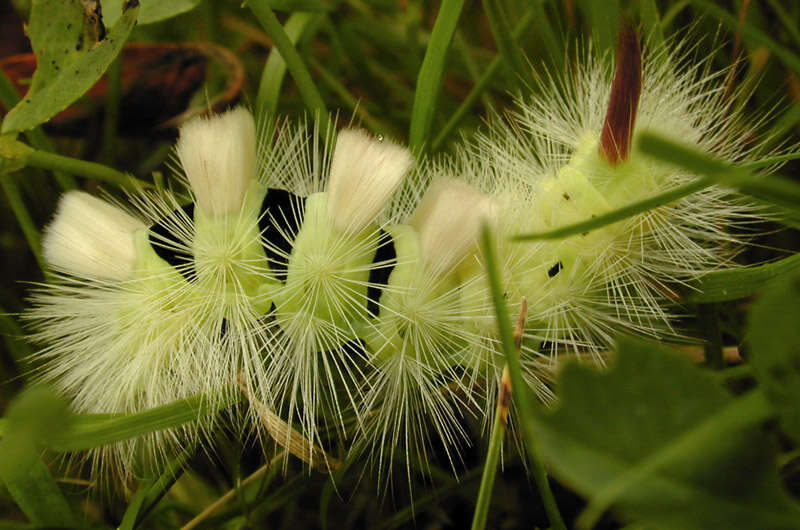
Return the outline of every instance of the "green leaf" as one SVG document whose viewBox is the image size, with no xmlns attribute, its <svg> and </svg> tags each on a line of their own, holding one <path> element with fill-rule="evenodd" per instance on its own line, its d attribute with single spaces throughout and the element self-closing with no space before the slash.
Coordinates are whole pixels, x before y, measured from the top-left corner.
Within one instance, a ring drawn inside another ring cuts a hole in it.
<svg viewBox="0 0 800 530">
<path fill-rule="evenodd" d="M 126 509 L 118 530 L 131 530 L 139 524 L 156 505 L 181 475 L 188 461 L 195 452 L 194 444 L 183 449 L 183 451 L 170 461 L 165 470 L 157 477 L 147 478 L 140 481 L 137 491 L 132 498 Z"/>
<path fill-rule="evenodd" d="M 274 47 L 280 54 L 307 108 L 319 123 L 319 129 L 324 134 L 332 133 L 327 108 L 306 66 L 287 32 L 281 24 L 275 14 L 265 2 L 252 2 L 248 5 L 273 43 Z"/>
<path fill-rule="evenodd" d="M 139 0 L 140 7 L 137 20 L 139 24 L 149 24 L 165 20 L 190 11 L 199 5 L 202 0 Z M 121 17 L 124 9 L 123 5 L 125 0 L 102 0 L 102 7 L 103 21 L 109 26 L 114 25 Z"/>
<path fill-rule="evenodd" d="M 566 366 L 559 381 L 560 404 L 552 414 L 541 413 L 534 417 L 543 454 L 555 475 L 590 499 L 590 505 L 581 520 L 587 528 L 612 504 L 629 518 L 656 528 L 707 529 L 797 528 L 800 521 L 800 507 L 783 491 L 776 468 L 774 448 L 761 425 L 773 412 L 759 391 L 735 400 L 714 378 L 679 355 L 651 344 L 628 339 L 620 341 L 617 361 L 607 374 L 576 364 Z"/>
<path fill-rule="evenodd" d="M 766 178 L 760 178 L 743 169 L 718 160 L 694 148 L 679 144 L 661 136 L 650 133 L 642 133 L 638 142 L 638 148 L 643 152 L 668 163 L 688 169 L 696 173 L 706 175 L 718 184 L 738 189 L 742 193 L 753 197 L 766 204 L 773 205 L 790 217 L 796 218 L 800 213 L 800 185 L 776 174 Z"/>
<path fill-rule="evenodd" d="M 0 442 L 0 478 L 17 504 L 34 525 L 56 527 L 75 526 L 76 522 L 68 504 L 48 468 L 42 461 L 37 448 L 45 436 L 67 427 L 70 416 L 67 411 L 67 405 L 46 388 L 32 388 L 19 395 L 8 408 L 3 436 Z"/>
<path fill-rule="evenodd" d="M 422 65 L 418 74 L 409 134 L 409 147 L 418 154 L 425 152 L 431 140 L 431 131 L 437 103 L 444 77 L 445 63 L 461 12 L 464 5 L 464 0 L 445 0 L 441 3 L 438 13 L 426 50 Z"/>
<path fill-rule="evenodd" d="M 761 265 L 738 269 L 716 271 L 708 274 L 691 283 L 692 292 L 682 299 L 690 303 L 710 303 L 741 299 L 761 291 L 771 281 L 779 277 L 800 272 L 800 253 L 778 261 Z"/>
<path fill-rule="evenodd" d="M 533 86 L 533 80 L 530 74 L 530 69 L 519 47 L 514 40 L 503 6 L 504 2 L 496 0 L 483 0 L 482 4 L 487 15 L 495 42 L 500 54 L 504 58 L 506 67 L 510 72 L 512 81 L 516 83 L 522 82 L 523 86 Z"/>
<path fill-rule="evenodd" d="M 605 51 L 614 47 L 618 22 L 620 18 L 621 9 L 619 0 L 608 0 L 604 1 L 588 0 L 579 0 L 577 3 L 578 7 L 583 13 L 592 32 L 593 40 L 598 50 Z"/>
<path fill-rule="evenodd" d="M 194 9 L 200 4 L 202 0 L 140 0 L 140 9 L 138 17 L 138 24 L 149 24 L 163 21 L 188 12 Z M 334 8 L 323 0 L 266 0 L 266 4 L 272 9 L 279 11 L 319 12 L 329 12 Z M 107 25 L 113 25 L 122 15 L 123 0 L 104 0 L 102 4 L 103 18 Z"/>
<path fill-rule="evenodd" d="M 144 435 L 155 431 L 178 427 L 183 424 L 197 419 L 205 415 L 217 412 L 209 407 L 209 402 L 205 396 L 197 396 L 147 410 L 136 414 L 120 415 L 90 414 L 75 415 L 73 424 L 69 430 L 52 437 L 47 442 L 52 449 L 59 451 L 73 451 L 87 449 Z M 219 402 L 222 407 L 227 406 L 227 402 Z"/>
<path fill-rule="evenodd" d="M 752 365 L 755 378 L 769 401 L 778 412 L 783 429 L 797 440 L 800 440 L 800 351 L 797 347 L 800 343 L 800 308 L 797 303 L 800 298 L 800 274 L 796 273 L 778 279 L 770 284 L 755 304 L 749 316 L 749 341 L 753 349 L 747 361 Z"/>
<path fill-rule="evenodd" d="M 262 72 L 256 100 L 258 112 L 272 119 L 276 113 L 282 85 L 286 72 L 286 63 L 277 48 L 273 48 L 270 52 Z M 293 13 L 285 23 L 284 30 L 290 41 L 294 46 L 299 40 L 302 34 L 319 19 L 315 16 L 305 13 Z"/>
<path fill-rule="evenodd" d="M 328 12 L 334 9 L 333 5 L 323 0 L 268 0 L 267 3 L 271 8 L 277 11 L 294 12 Z"/>
<path fill-rule="evenodd" d="M 709 179 L 700 179 L 647 199 L 642 200 L 612 211 L 588 219 L 583 221 L 558 228 L 550 231 L 537 233 L 519 234 L 513 238 L 518 241 L 545 239 L 559 239 L 592 231 L 675 201 L 699 191 L 711 185 L 713 181 Z"/>
<path fill-rule="evenodd" d="M 37 67 L 28 93 L 6 116 L 2 126 L 2 133 L 29 129 L 44 122 L 73 103 L 98 81 L 122 48 L 135 23 L 138 10 L 138 0 L 127 0 L 123 15 L 114 27 L 103 36 L 102 23 L 95 17 L 87 14 L 81 0 L 35 0 L 32 6 L 28 32 L 37 60 Z"/>
<path fill-rule="evenodd" d="M 452 113 L 447 122 L 440 130 L 431 144 L 431 150 L 435 152 L 439 150 L 444 141 L 453 131 L 460 122 L 464 118 L 488 87 L 489 83 L 504 63 L 503 56 L 499 54 L 494 57 L 489 65 L 476 81 L 469 94 L 461 102 L 456 110 Z M 519 39 L 530 27 L 535 20 L 545 20 L 543 11 L 539 2 L 534 2 L 519 19 L 512 34 L 512 39 Z M 541 11 L 541 17 L 537 17 Z M 560 61 L 557 57 L 554 61 Z"/>
</svg>

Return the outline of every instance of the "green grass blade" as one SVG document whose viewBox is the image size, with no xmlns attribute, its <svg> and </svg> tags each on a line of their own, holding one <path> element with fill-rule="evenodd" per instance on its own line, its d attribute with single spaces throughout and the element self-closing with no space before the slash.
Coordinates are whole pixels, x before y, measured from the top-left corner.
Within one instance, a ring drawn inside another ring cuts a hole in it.
<svg viewBox="0 0 800 530">
<path fill-rule="evenodd" d="M 256 105 L 259 112 L 271 117 L 276 114 L 282 86 L 286 71 L 286 63 L 276 46 L 271 50 L 261 74 L 261 77 L 256 99 Z M 302 35 L 314 21 L 316 17 L 308 13 L 294 13 L 287 20 L 284 27 L 284 31 L 293 45 L 297 43 Z"/>
<path fill-rule="evenodd" d="M 58 451 L 72 451 L 83 450 L 132 438 L 160 430 L 174 428 L 207 415 L 217 412 L 209 407 L 208 399 L 204 396 L 200 395 L 134 414 L 122 415 L 97 415 L 89 414 L 75 415 L 73 424 L 69 430 L 48 440 L 49 447 Z M 229 403 L 221 403 L 222 407 L 229 405 Z"/>
<path fill-rule="evenodd" d="M 431 144 L 431 149 L 434 153 L 439 150 L 443 143 L 450 135 L 456 127 L 472 108 L 483 93 L 503 63 L 503 59 L 502 55 L 498 55 L 491 62 L 484 72 L 477 81 L 467 96 L 452 115 Z M 513 32 L 513 37 L 517 39 L 528 30 L 534 21 L 538 19 L 535 8 L 531 6 L 523 15 Z"/>
<path fill-rule="evenodd" d="M 738 269 L 717 271 L 709 273 L 691 283 L 691 289 L 697 289 L 684 297 L 683 301 L 690 303 L 712 303 L 740 299 L 759 293 L 771 281 L 777 277 L 800 272 L 800 254 L 796 254 L 772 263 Z"/>
<path fill-rule="evenodd" d="M 641 0 L 639 3 L 639 10 L 643 27 L 643 34 L 652 44 L 654 49 L 658 49 L 664 42 L 664 35 L 659 10 L 655 0 Z"/>
<path fill-rule="evenodd" d="M 124 514 L 118 530 L 133 530 L 149 513 L 172 486 L 182 473 L 188 461 L 196 451 L 193 445 L 186 448 L 177 456 L 170 461 L 166 468 L 157 479 L 147 479 L 140 481 L 139 486 L 136 493 L 129 503 Z"/>
<path fill-rule="evenodd" d="M 7 440 L 1 440 L 0 445 L 0 458 L 7 461 L 0 465 L 0 478 L 16 503 L 34 525 L 45 527 L 70 527 L 76 524 L 74 517 L 58 485 L 47 467 L 42 461 L 35 447 L 30 447 L 14 452 L 13 456 L 6 451 Z"/>
<path fill-rule="evenodd" d="M 736 16 L 715 4 L 704 0 L 692 0 L 692 4 L 715 17 L 734 31 L 740 31 L 744 39 L 764 46 L 770 50 L 773 54 L 786 64 L 796 74 L 800 75 L 800 57 L 775 41 L 768 34 L 757 28 L 752 24 L 746 21 L 742 21 Z"/>
<path fill-rule="evenodd" d="M 148 478 L 144 478 L 139 481 L 138 489 L 128 503 L 120 524 L 117 530 L 132 530 L 135 528 L 138 516 L 140 512 L 149 488 L 152 486 L 152 480 Z"/>
<path fill-rule="evenodd" d="M 248 6 L 255 15 L 285 62 L 289 72 L 292 76 L 306 106 L 311 113 L 319 122 L 321 131 L 329 131 L 329 120 L 327 108 L 307 68 L 287 33 L 274 13 L 265 0 L 253 0 L 248 2 Z"/>
<path fill-rule="evenodd" d="M 577 5 L 584 15 L 588 24 L 592 31 L 593 41 L 596 45 L 599 51 L 614 50 L 616 33 L 621 14 L 621 8 L 619 0 L 607 0 L 603 1 L 589 0 L 578 0 Z"/>
<path fill-rule="evenodd" d="M 704 174 L 711 178 L 718 184 L 738 189 L 742 193 L 753 197 L 767 204 L 775 206 L 791 217 L 800 216 L 800 185 L 777 175 L 772 175 L 768 178 L 759 178 L 744 169 L 727 164 L 693 148 L 687 147 L 651 133 L 642 133 L 638 143 L 639 149 L 643 152 L 668 163 L 688 169 L 699 174 Z"/>
<path fill-rule="evenodd" d="M 564 63 L 565 47 L 563 41 L 557 37 L 553 28 L 558 26 L 550 21 L 544 8 L 545 0 L 534 0 L 530 5 L 530 9 L 535 19 L 540 22 L 537 26 L 537 31 L 544 42 L 553 64 L 560 68 Z M 523 35 L 515 34 L 513 38 L 518 39 Z"/>
<path fill-rule="evenodd" d="M 777 16 L 777 20 L 781 22 L 785 30 L 791 35 L 794 40 L 796 45 L 800 45 L 800 29 L 798 28 L 797 21 L 792 20 L 791 16 L 777 0 L 767 0 L 768 3 Z"/>
<path fill-rule="evenodd" d="M 679 187 L 669 191 L 592 218 L 581 222 L 569 225 L 547 232 L 523 234 L 517 235 L 514 239 L 518 241 L 535 240 L 559 239 L 591 231 L 623 220 L 633 216 L 670 203 L 697 192 L 713 184 L 714 180 L 706 178 Z"/>
<path fill-rule="evenodd" d="M 504 64 L 509 71 L 511 80 L 519 87 L 526 85 L 533 86 L 530 74 L 530 70 L 520 49 L 514 41 L 502 4 L 497 0 L 483 0 L 482 4 L 487 15 L 495 42 L 500 54 L 504 59 Z"/>
<path fill-rule="evenodd" d="M 489 227 L 484 224 L 481 233 L 481 247 L 485 261 L 485 265 L 493 300 L 500 338 L 512 381 L 513 398 L 517 405 L 525 443 L 532 472 L 552 528 L 559 530 L 567 530 L 549 485 L 545 469 L 539 454 L 533 417 L 535 413 L 533 398 L 529 389 L 522 376 L 520 360 L 517 356 L 513 333 L 497 263 L 493 238 Z"/>
<path fill-rule="evenodd" d="M 358 99 L 350 93 L 344 85 L 315 58 L 309 56 L 308 61 L 310 66 L 316 71 L 323 83 L 327 85 L 329 89 L 336 93 L 345 104 L 360 117 L 363 122 L 373 133 L 394 138 L 398 138 L 400 135 L 392 126 L 385 122 L 374 117 Z"/>
<path fill-rule="evenodd" d="M 435 491 L 416 500 L 408 506 L 397 512 L 374 527 L 374 530 L 387 530 L 402 527 L 412 521 L 415 516 L 420 513 L 429 506 L 438 502 L 453 491 L 469 483 L 480 475 L 481 470 L 478 468 L 470 471 L 460 476 L 458 481 L 454 481 L 440 488 Z"/>
<path fill-rule="evenodd" d="M 492 427 L 486 459 L 484 464 L 478 496 L 473 515 L 471 530 L 481 530 L 485 528 L 491 503 L 492 492 L 500 459 L 501 448 L 505 437 L 505 432 L 506 426 L 498 410 L 496 411 Z"/>
<path fill-rule="evenodd" d="M 464 5 L 464 0 L 443 0 L 439 8 L 438 15 L 431 34 L 422 64 L 418 74 L 411 119 L 409 134 L 409 147 L 418 155 L 425 153 L 428 149 L 438 99 L 444 77 L 446 59 L 459 18 Z"/>
</svg>

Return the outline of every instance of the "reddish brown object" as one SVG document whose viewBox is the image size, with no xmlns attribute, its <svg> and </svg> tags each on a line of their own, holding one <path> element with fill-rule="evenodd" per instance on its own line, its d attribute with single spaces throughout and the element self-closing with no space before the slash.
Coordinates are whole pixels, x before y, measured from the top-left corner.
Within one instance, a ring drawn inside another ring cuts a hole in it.
<svg viewBox="0 0 800 530">
<path fill-rule="evenodd" d="M 154 130 L 170 134 L 179 125 L 191 117 L 211 111 L 220 111 L 239 100 L 244 82 L 244 69 L 234 54 L 222 47 L 208 43 L 196 43 L 183 45 L 164 43 L 152 44 L 130 43 L 123 46 L 122 57 L 119 132 L 125 135 L 152 134 Z M 57 115 L 46 124 L 48 128 L 64 134 L 85 134 L 87 124 L 102 114 L 108 82 L 104 75 L 81 99 Z M 21 96 L 27 92 L 30 80 L 36 68 L 35 54 L 23 54 L 0 60 L 0 66 L 15 85 Z M 192 95 L 203 86 L 207 77 L 208 65 L 213 62 L 219 64 L 227 76 L 225 89 L 201 107 L 187 108 Z"/>
<path fill-rule="evenodd" d="M 626 160 L 629 156 L 632 137 L 641 90 L 642 78 L 641 51 L 637 33 L 629 21 L 623 19 L 620 26 L 619 32 L 615 74 L 611 90 L 608 107 L 601 136 L 599 151 L 600 155 L 612 165 L 616 165 Z"/>
</svg>

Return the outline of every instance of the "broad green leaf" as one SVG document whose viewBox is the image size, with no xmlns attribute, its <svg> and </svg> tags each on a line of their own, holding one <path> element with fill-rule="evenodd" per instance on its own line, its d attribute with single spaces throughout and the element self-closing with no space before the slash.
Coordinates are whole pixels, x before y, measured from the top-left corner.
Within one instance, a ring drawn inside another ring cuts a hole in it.
<svg viewBox="0 0 800 530">
<path fill-rule="evenodd" d="M 148 24 L 165 20 L 190 11 L 200 4 L 201 0 L 139 0 L 140 7 L 137 20 L 139 24 Z M 123 5 L 125 0 L 101 0 L 103 20 L 106 25 L 112 26 L 121 18 L 123 11 Z"/>
<path fill-rule="evenodd" d="M 34 388 L 24 392 L 14 400 L 8 408 L 3 436 L 0 442 L 0 478 L 16 503 L 34 525 L 40 526 L 63 527 L 76 525 L 75 520 L 69 506 L 57 484 L 46 465 L 42 461 L 38 447 L 46 435 L 67 427 L 70 416 L 67 412 L 66 404 L 48 390 L 41 388 Z"/>
<path fill-rule="evenodd" d="M 772 263 L 738 269 L 724 270 L 709 273 L 690 284 L 693 291 L 682 299 L 690 303 L 712 303 L 740 299 L 754 294 L 761 291 L 771 280 L 790 274 L 800 272 L 800 253 Z"/>
<path fill-rule="evenodd" d="M 773 412 L 758 391 L 735 400 L 714 378 L 679 355 L 649 343 L 622 340 L 615 365 L 605 374 L 575 363 L 565 367 L 559 382 L 560 404 L 552 414 L 538 413 L 535 419 L 542 454 L 556 476 L 589 498 L 590 506 L 583 521 L 587 527 L 612 503 L 626 518 L 658 528 L 705 529 L 797 528 L 800 523 L 800 507 L 783 491 L 776 469 L 774 447 L 760 426 Z"/>
<path fill-rule="evenodd" d="M 779 414 L 782 426 L 787 433 L 800 441 L 800 351 L 798 347 L 800 343 L 800 304 L 800 274 L 784 275 L 770 284 L 755 304 L 749 316 L 749 339 L 752 349 L 747 361 L 752 365 L 755 377 L 767 398 Z"/>
<path fill-rule="evenodd" d="M 122 48 L 135 23 L 138 10 L 138 0 L 127 0 L 122 17 L 105 35 L 101 22 L 94 13 L 88 15 L 81 0 L 34 0 L 27 32 L 37 59 L 37 67 L 28 93 L 5 117 L 2 127 L 2 133 L 29 129 L 44 122 L 73 103 L 98 81 Z"/>
</svg>

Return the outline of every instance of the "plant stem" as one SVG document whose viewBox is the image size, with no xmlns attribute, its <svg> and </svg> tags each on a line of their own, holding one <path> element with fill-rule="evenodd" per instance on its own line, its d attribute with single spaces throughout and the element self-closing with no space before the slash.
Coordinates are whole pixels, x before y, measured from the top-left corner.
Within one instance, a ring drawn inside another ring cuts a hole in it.
<svg viewBox="0 0 800 530">
<path fill-rule="evenodd" d="M 701 304 L 698 308 L 698 315 L 700 319 L 701 332 L 705 340 L 704 351 L 705 349 L 705 364 L 711 368 L 716 370 L 720 370 L 725 367 L 725 362 L 723 354 L 722 341 L 720 328 L 719 305 L 715 303 Z"/>
<path fill-rule="evenodd" d="M 546 471 L 539 452 L 533 417 L 536 413 L 530 391 L 522 377 L 520 361 L 516 354 L 515 342 L 495 256 L 494 240 L 488 225 L 484 224 L 481 233 L 481 246 L 485 260 L 487 274 L 492 294 L 500 337 L 513 386 L 518 390 L 514 396 L 520 412 L 520 418 L 532 472 L 551 526 L 556 530 L 567 530 L 561 516 L 548 482 Z"/>
<path fill-rule="evenodd" d="M 30 214 L 22 198 L 18 185 L 13 179 L 13 175 L 4 175 L 0 177 L 0 183 L 15 216 L 21 228 L 30 248 L 33 253 L 40 268 L 43 272 L 47 269 L 41 253 L 40 236 L 39 231 Z"/>
<path fill-rule="evenodd" d="M 508 364 L 505 364 L 503 371 L 500 386 L 498 392 L 496 411 L 491 433 L 487 455 L 472 524 L 472 530 L 481 530 L 485 527 L 489 511 L 490 503 L 506 427 L 512 389 Z M 514 332 L 516 354 L 519 358 L 524 330 L 527 311 L 527 301 L 524 296 L 521 301 L 518 319 Z"/>
<path fill-rule="evenodd" d="M 124 188 L 129 187 L 133 184 L 146 188 L 151 188 L 152 184 L 140 180 L 102 164 L 78 159 L 35 149 L 26 155 L 25 161 L 27 166 L 51 170 L 60 170 L 116 185 Z"/>
</svg>

